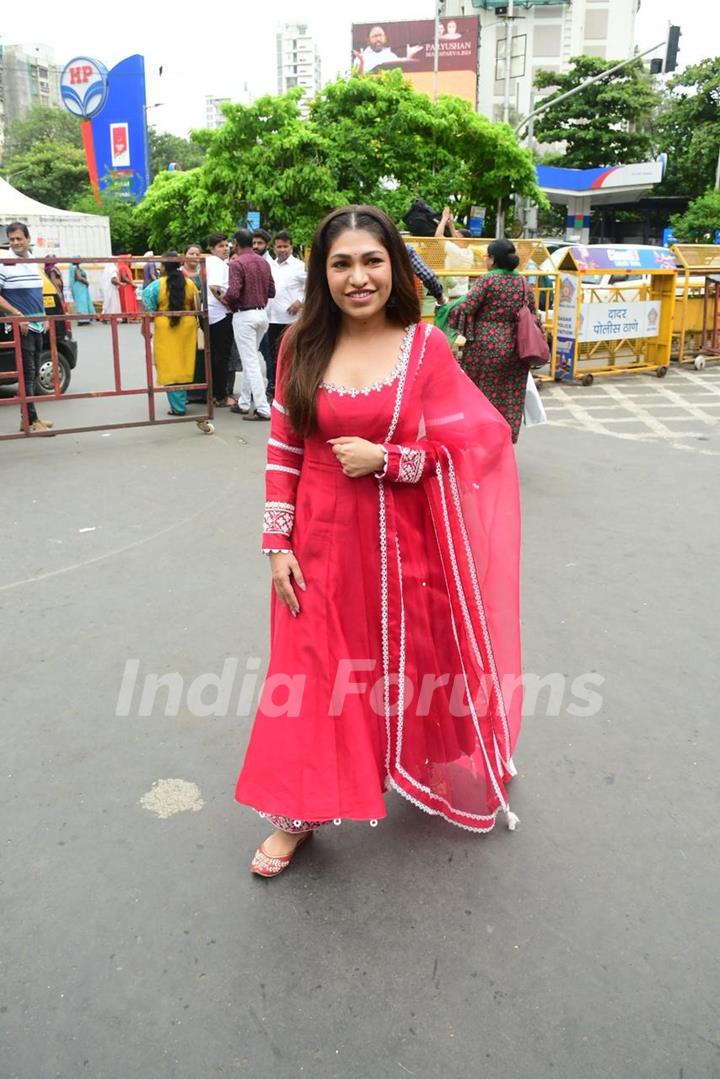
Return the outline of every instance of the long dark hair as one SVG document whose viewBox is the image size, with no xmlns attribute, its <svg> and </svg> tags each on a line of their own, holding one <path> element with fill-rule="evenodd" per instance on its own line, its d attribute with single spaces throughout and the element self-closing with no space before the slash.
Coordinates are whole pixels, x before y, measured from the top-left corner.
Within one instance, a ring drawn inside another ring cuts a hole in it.
<svg viewBox="0 0 720 1079">
<path fill-rule="evenodd" d="M 366 230 L 378 239 L 389 255 L 392 275 L 392 286 L 386 309 L 387 319 L 404 328 L 420 320 L 420 304 L 406 247 L 395 225 L 383 211 L 371 205 L 351 205 L 333 211 L 321 222 L 313 238 L 309 262 L 304 304 L 300 318 L 287 333 L 283 342 L 284 363 L 282 377 L 284 399 L 292 426 L 299 435 L 311 434 L 316 428 L 316 395 L 336 345 L 342 321 L 342 314 L 332 298 L 327 280 L 326 265 L 329 250 L 339 235 L 346 230 Z"/>
<path fill-rule="evenodd" d="M 164 253 L 162 257 L 162 266 L 167 282 L 170 311 L 180 311 L 186 309 L 185 297 L 186 293 L 186 278 L 181 269 L 179 262 L 168 260 L 178 259 L 177 251 L 172 250 Z M 175 315 L 170 317 L 170 326 L 174 327 L 178 325 L 181 316 Z"/>
</svg>

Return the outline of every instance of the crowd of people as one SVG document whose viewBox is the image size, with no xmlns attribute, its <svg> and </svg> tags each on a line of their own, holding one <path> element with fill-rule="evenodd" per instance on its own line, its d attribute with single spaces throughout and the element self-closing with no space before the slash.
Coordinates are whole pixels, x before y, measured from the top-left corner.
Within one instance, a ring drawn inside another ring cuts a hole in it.
<svg viewBox="0 0 720 1079">
<path fill-rule="evenodd" d="M 206 303 L 214 404 L 253 421 L 268 421 L 275 387 L 275 366 L 283 333 L 297 319 L 303 303 L 306 274 L 305 263 L 293 253 L 293 237 L 284 229 L 274 235 L 261 228 L 255 230 L 239 229 L 231 240 L 225 232 L 214 232 L 207 238 L 206 253 L 198 242 L 187 245 L 182 252 L 166 251 L 158 267 L 152 250 L 143 255 L 143 282 L 139 295 L 143 310 L 154 312 L 154 356 L 158 385 L 198 384 L 206 381 L 202 338 L 195 317 Z M 141 317 L 135 287 L 130 295 L 128 281 L 132 281 L 130 256 L 122 256 L 121 260 L 108 265 L 103 276 L 103 316 L 116 315 L 130 321 Z M 189 403 L 206 400 L 201 391 L 169 391 L 170 415 L 185 415 Z M 204 299 L 201 264 L 204 254 L 206 291 Z"/>
<path fill-rule="evenodd" d="M 151 250 L 143 255 L 142 279 L 134 280 L 132 255 L 125 253 L 104 268 L 101 318 L 143 323 L 143 332 L 151 334 L 158 385 L 180 386 L 207 382 L 203 336 L 196 316 L 207 314 L 214 404 L 252 421 L 268 421 L 275 391 L 277 358 L 284 333 L 298 320 L 303 309 L 306 280 L 306 263 L 295 255 L 290 232 L 240 229 L 231 238 L 224 232 L 212 232 L 204 246 L 193 241 L 181 251 L 169 250 L 157 262 Z M 459 334 L 466 344 L 460 365 L 509 423 L 514 442 L 519 436 L 527 390 L 528 366 L 515 358 L 517 317 L 524 304 L 534 312 L 534 301 L 517 272 L 519 260 L 512 242 L 498 239 L 487 247 L 486 272 L 471 285 L 467 273 L 473 267 L 473 251 L 454 240 L 462 235 L 446 206 L 434 234 L 445 239 L 444 269 L 454 271 L 441 281 L 409 243 L 405 244 L 414 276 L 436 301 L 436 319 L 451 339 Z M 88 275 L 79 258 L 69 261 L 68 288 L 80 326 L 89 324 L 95 316 Z M 206 402 L 204 390 L 169 390 L 169 415 L 185 416 L 189 404 Z M 39 360 L 40 339 L 22 334 L 26 385 L 34 386 Z M 53 256 L 44 263 L 45 275 L 57 291 L 60 310 L 65 310 L 65 282 Z M 21 257 L 32 249 L 26 226 L 14 222 L 11 253 Z M 28 413 L 31 430 L 50 429 L 50 422 L 39 420 L 31 403 Z M 151 332 L 142 312 L 155 312 Z M 205 262 L 205 289 L 201 269 Z"/>
</svg>

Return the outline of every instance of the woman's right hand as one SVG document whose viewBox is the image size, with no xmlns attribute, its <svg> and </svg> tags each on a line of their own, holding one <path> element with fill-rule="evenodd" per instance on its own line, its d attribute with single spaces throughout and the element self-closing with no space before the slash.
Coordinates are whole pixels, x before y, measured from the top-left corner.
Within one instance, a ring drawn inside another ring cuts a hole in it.
<svg viewBox="0 0 720 1079">
<path fill-rule="evenodd" d="M 273 586 L 278 597 L 289 609 L 294 618 L 300 613 L 300 606 L 291 581 L 292 577 L 303 592 L 307 589 L 302 572 L 296 558 L 292 552 L 278 552 L 269 554 L 272 576 Z"/>
</svg>

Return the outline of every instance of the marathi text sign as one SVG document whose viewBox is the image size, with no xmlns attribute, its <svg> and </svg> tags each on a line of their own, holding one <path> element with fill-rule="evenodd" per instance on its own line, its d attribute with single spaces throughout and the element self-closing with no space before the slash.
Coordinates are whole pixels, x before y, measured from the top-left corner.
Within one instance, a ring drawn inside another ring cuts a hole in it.
<svg viewBox="0 0 720 1079">
<path fill-rule="evenodd" d="M 660 319 L 660 301 L 637 301 L 635 302 L 585 303 L 581 305 L 578 339 L 582 342 L 592 342 L 604 340 L 617 340 L 654 337 L 658 336 Z"/>
</svg>

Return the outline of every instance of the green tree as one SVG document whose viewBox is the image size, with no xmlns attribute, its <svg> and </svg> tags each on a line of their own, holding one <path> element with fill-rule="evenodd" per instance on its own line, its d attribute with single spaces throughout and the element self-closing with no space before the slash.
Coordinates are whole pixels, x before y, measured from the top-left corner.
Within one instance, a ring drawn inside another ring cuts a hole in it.
<svg viewBox="0 0 720 1079">
<path fill-rule="evenodd" d="M 82 149 L 80 121 L 64 109 L 52 108 L 41 106 L 33 106 L 22 120 L 15 120 L 10 125 L 5 143 L 3 164 L 6 169 L 14 157 L 24 154 L 34 149 L 39 143 L 66 144 Z"/>
<path fill-rule="evenodd" d="M 668 154 L 668 169 L 660 191 L 664 194 L 697 197 L 713 185 L 720 143 L 720 56 L 690 66 L 671 80 L 658 120 L 659 148 Z"/>
<path fill-rule="evenodd" d="M 205 149 L 196 141 L 165 132 L 158 132 L 154 127 L 150 127 L 148 134 L 151 176 L 154 177 L 167 170 L 169 164 L 176 163 L 179 170 L 184 171 L 195 168 L 202 164 L 205 157 Z"/>
<path fill-rule="evenodd" d="M 530 154 L 519 147 L 508 125 L 493 124 L 475 113 L 467 102 L 445 96 L 436 103 L 415 91 L 397 71 L 339 80 L 325 87 L 311 104 L 308 119 L 301 118 L 298 106 L 300 91 L 292 90 L 280 97 L 264 97 L 250 106 L 227 106 L 225 124 L 216 132 L 193 132 L 193 138 L 207 148 L 204 165 L 188 173 L 158 175 L 137 211 L 156 248 L 190 235 L 204 236 L 211 228 L 231 229 L 244 221 L 249 210 L 260 210 L 269 229 L 288 228 L 298 243 L 308 242 L 319 220 L 333 207 L 352 202 L 372 202 L 386 209 L 397 222 L 418 194 L 441 205 L 451 199 L 460 214 L 473 203 L 488 204 L 515 191 L 545 201 L 537 188 Z"/>
<path fill-rule="evenodd" d="M 373 202 L 399 220 L 414 198 L 420 196 L 438 207 L 452 200 L 457 214 L 464 215 L 472 204 L 494 205 L 497 199 L 513 192 L 539 197 L 531 156 L 519 146 L 509 126 L 493 123 L 473 110 L 470 104 L 457 97 L 444 95 L 434 104 L 427 95 L 416 92 L 397 70 L 380 74 L 341 80 L 327 86 L 311 106 L 311 119 L 318 128 L 329 133 L 333 143 L 333 168 L 339 188 L 352 196 L 351 201 Z"/>
<path fill-rule="evenodd" d="M 178 249 L 192 241 L 204 243 L 209 232 L 219 229 L 231 232 L 237 227 L 235 216 L 227 201 L 209 192 L 204 182 L 201 168 L 186 172 L 165 172 L 158 175 L 149 188 L 144 199 L 135 207 L 135 221 L 147 239 L 147 247 L 159 252 L 173 248 Z"/>
<path fill-rule="evenodd" d="M 535 121 L 535 138 L 544 143 L 565 142 L 565 153 L 556 156 L 554 163 L 577 168 L 591 168 L 646 160 L 653 153 L 652 120 L 659 103 L 659 96 L 641 59 L 542 113 Z M 539 89 L 553 88 L 560 94 L 576 88 L 589 79 L 615 66 L 619 62 L 579 55 L 571 60 L 572 68 L 566 73 L 539 71 L 535 78 L 535 86 Z"/>
<path fill-rule="evenodd" d="M 68 143 L 54 143 L 40 141 L 22 153 L 13 155 L 5 170 L 7 180 L 27 195 L 40 201 L 61 209 L 67 209 L 75 199 L 90 191 L 86 160 L 83 150 Z"/>
<path fill-rule="evenodd" d="M 147 235 L 142 220 L 138 217 L 136 204 L 126 196 L 124 185 L 112 182 L 101 191 L 100 205 L 96 202 L 94 194 L 90 191 L 74 200 L 71 209 L 84 213 L 104 215 L 109 218 L 112 248 L 115 254 L 133 253 L 142 254 L 148 248 Z"/>
<path fill-rule="evenodd" d="M 671 218 L 671 225 L 679 241 L 700 243 L 705 242 L 712 242 L 716 230 L 720 230 L 720 190 L 711 189 L 690 203 L 687 211 L 681 215 L 676 215 Z"/>
</svg>

